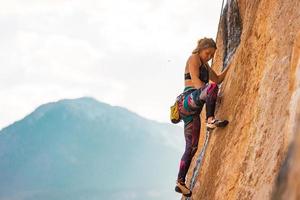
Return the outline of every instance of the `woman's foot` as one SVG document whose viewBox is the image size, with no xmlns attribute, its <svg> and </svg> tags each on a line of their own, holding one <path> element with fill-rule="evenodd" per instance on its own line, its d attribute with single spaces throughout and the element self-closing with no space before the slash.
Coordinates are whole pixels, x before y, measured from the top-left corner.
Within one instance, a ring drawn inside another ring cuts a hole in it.
<svg viewBox="0 0 300 200">
<path fill-rule="evenodd" d="M 215 119 L 211 119 L 213 120 L 208 120 L 208 123 L 207 121 L 206 126 L 208 130 L 212 130 L 216 128 L 217 127 L 224 127 L 229 123 L 228 120 L 223 120 Z"/>
<path fill-rule="evenodd" d="M 190 197 L 192 195 L 192 191 L 188 188 L 187 187 L 184 182 L 177 180 L 175 190 L 176 192 L 181 193 L 186 197 Z"/>
</svg>

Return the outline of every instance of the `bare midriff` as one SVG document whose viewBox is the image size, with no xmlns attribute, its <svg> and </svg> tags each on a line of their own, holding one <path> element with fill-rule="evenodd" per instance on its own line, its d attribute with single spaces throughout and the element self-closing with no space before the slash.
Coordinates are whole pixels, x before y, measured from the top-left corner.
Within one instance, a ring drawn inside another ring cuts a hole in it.
<svg viewBox="0 0 300 200">
<path fill-rule="evenodd" d="M 188 87 L 193 87 L 194 89 L 194 86 L 191 80 L 185 80 L 185 85 L 184 83 L 185 88 Z"/>
</svg>

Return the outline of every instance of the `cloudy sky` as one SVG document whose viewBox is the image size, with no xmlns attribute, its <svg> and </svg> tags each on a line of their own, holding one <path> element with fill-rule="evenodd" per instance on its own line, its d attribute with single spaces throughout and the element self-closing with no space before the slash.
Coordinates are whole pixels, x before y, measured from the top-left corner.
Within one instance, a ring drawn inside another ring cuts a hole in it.
<svg viewBox="0 0 300 200">
<path fill-rule="evenodd" d="M 0 64 L 1 68 L 0 77 L 0 104 L 0 129 L 7 126 L 17 120 L 21 119 L 42 104 L 65 98 L 76 98 L 84 96 L 91 96 L 102 102 L 125 107 L 147 118 L 163 122 L 169 122 L 169 107 L 184 87 L 183 73 L 186 60 L 195 46 L 198 39 L 205 36 L 215 38 L 217 29 L 222 1 L 212 0 L 141 0 L 25 0 L 12 0 L 8 1 L 0 0 L 0 24 L 1 28 L 0 37 Z"/>
</svg>

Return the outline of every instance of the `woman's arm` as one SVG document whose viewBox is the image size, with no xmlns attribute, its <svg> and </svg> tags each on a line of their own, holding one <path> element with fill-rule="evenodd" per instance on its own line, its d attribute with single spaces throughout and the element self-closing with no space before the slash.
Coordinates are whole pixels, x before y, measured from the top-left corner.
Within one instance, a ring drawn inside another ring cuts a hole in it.
<svg viewBox="0 0 300 200">
<path fill-rule="evenodd" d="M 189 72 L 191 76 L 191 79 L 193 83 L 195 88 L 197 89 L 201 88 L 206 84 L 200 80 L 199 77 L 199 67 L 201 63 L 199 62 L 202 62 L 198 60 L 201 60 L 196 58 L 198 57 L 194 56 L 190 56 L 192 57 L 190 58 L 188 68 L 189 66 Z"/>
<path fill-rule="evenodd" d="M 209 66 L 207 63 L 206 66 L 209 72 L 209 79 L 214 82 L 218 84 L 219 84 L 219 80 L 218 76 L 214 70 L 210 67 Z"/>
<path fill-rule="evenodd" d="M 219 84 L 222 82 L 223 82 L 224 79 L 228 71 L 229 67 L 229 65 L 221 74 L 217 75 L 215 71 L 211 68 L 209 66 L 209 75 L 211 80 L 216 83 Z"/>
<path fill-rule="evenodd" d="M 224 71 L 219 75 L 218 74 L 218 79 L 220 83 L 223 81 L 228 71 L 229 67 L 230 66 L 226 67 Z"/>
</svg>

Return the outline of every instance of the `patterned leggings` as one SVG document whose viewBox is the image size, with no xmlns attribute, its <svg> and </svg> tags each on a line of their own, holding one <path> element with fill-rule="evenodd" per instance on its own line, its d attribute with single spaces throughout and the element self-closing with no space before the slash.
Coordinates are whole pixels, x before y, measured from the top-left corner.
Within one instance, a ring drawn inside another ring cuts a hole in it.
<svg viewBox="0 0 300 200">
<path fill-rule="evenodd" d="M 217 98 L 218 88 L 217 84 L 213 83 L 207 83 L 203 88 L 199 89 L 192 89 L 187 91 L 179 101 L 179 110 L 184 122 L 184 133 L 186 144 L 184 153 L 181 159 L 179 169 L 177 181 L 178 180 L 185 182 L 185 178 L 189 168 L 192 159 L 198 147 L 198 143 L 199 139 L 201 125 L 200 120 L 200 114 L 205 102 L 206 104 L 206 119 L 214 115 L 216 100 Z"/>
</svg>

